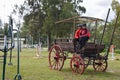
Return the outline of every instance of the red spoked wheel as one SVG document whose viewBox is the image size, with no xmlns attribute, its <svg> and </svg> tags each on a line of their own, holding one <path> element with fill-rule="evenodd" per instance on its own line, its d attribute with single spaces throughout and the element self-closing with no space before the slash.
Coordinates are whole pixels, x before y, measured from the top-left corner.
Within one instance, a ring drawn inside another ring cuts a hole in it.
<svg viewBox="0 0 120 80">
<path fill-rule="evenodd" d="M 80 57 L 82 56 L 73 56 L 75 57 L 71 58 L 70 65 L 70 67 L 73 73 L 83 74 L 85 67 L 84 60 Z"/>
<path fill-rule="evenodd" d="M 93 62 L 93 66 L 94 70 L 103 72 L 106 71 L 108 64 L 106 59 L 94 59 Z"/>
<path fill-rule="evenodd" d="M 64 64 L 64 54 L 62 50 L 59 45 L 55 45 L 51 47 L 53 48 L 50 49 L 49 56 L 49 64 L 51 69 L 57 70 L 61 70 Z"/>
</svg>

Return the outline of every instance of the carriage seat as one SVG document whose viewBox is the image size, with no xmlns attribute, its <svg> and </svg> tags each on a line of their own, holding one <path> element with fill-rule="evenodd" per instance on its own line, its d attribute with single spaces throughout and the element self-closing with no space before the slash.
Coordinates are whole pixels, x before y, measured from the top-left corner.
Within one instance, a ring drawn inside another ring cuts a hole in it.
<svg viewBox="0 0 120 80">
<path fill-rule="evenodd" d="M 102 44 L 102 45 L 97 44 L 93 43 L 86 43 L 85 48 L 84 46 L 84 51 L 82 52 L 89 54 L 87 53 L 92 54 L 97 54 L 99 52 L 97 51 L 102 52 L 104 49 L 105 47 L 106 46 Z"/>
</svg>

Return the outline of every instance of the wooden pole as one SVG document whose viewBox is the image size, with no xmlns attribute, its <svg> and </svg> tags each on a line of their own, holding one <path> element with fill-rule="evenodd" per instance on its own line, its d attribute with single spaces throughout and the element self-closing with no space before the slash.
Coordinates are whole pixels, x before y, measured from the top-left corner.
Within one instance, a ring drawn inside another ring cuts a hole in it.
<svg viewBox="0 0 120 80">
<path fill-rule="evenodd" d="M 120 12 L 118 12 L 116 20 L 115 25 L 113 29 L 112 34 L 109 45 L 107 51 L 107 53 L 105 55 L 107 58 L 109 54 L 110 47 L 113 41 L 114 33 L 117 26 L 117 22 L 119 17 L 119 14 Z"/>
<path fill-rule="evenodd" d="M 95 30 L 94 39 L 94 43 L 96 43 L 96 39 L 97 29 L 97 19 L 95 22 Z"/>
<path fill-rule="evenodd" d="M 102 36 L 100 42 L 100 46 L 102 43 L 102 42 L 104 35 L 105 31 L 108 18 L 109 16 L 110 10 L 109 8 L 107 15 L 104 27 Z"/>
</svg>

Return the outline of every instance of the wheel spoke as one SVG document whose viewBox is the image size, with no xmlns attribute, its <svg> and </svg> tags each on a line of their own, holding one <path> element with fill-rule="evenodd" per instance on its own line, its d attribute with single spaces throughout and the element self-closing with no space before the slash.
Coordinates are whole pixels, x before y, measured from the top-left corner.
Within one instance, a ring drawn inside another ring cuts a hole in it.
<svg viewBox="0 0 120 80">
<path fill-rule="evenodd" d="M 81 57 L 73 57 L 72 59 L 71 57 L 70 65 L 72 72 L 82 74 L 84 71 L 84 65 L 83 61 Z"/>
<path fill-rule="evenodd" d="M 60 61 L 58 61 L 58 70 L 61 66 Z"/>
<path fill-rule="evenodd" d="M 58 71 L 58 61 L 56 64 L 57 69 Z"/>
<path fill-rule="evenodd" d="M 56 70 L 56 63 L 55 61 L 54 69 Z"/>
<path fill-rule="evenodd" d="M 105 71 L 107 68 L 107 61 L 103 59 L 98 59 L 93 61 L 93 66 L 94 70 L 99 71 Z"/>
<path fill-rule="evenodd" d="M 55 65 L 55 62 L 53 62 L 53 64 L 51 66 L 52 70 Z"/>
<path fill-rule="evenodd" d="M 61 49 L 58 45 L 54 45 L 50 50 L 49 55 L 49 63 L 52 68 L 53 69 L 57 70 L 61 70 L 64 64 L 64 56 L 63 58 L 64 55 Z"/>
</svg>

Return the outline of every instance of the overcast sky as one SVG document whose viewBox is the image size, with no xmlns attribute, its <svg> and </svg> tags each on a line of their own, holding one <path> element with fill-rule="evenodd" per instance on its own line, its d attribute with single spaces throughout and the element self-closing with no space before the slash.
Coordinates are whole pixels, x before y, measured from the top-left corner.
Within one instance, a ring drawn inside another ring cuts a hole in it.
<svg viewBox="0 0 120 80">
<path fill-rule="evenodd" d="M 13 9 L 15 4 L 19 4 L 17 5 L 23 4 L 24 0 L 0 0 L 0 20 L 1 18 L 3 22 L 4 22 L 8 21 L 8 17 L 11 13 Z"/>
<path fill-rule="evenodd" d="M 111 4 L 112 0 L 83 0 L 83 3 L 80 4 L 83 5 L 86 9 L 87 10 L 85 14 L 83 15 L 95 17 L 103 19 L 105 19 L 109 8 L 111 8 Z M 14 6 L 14 4 L 21 4 L 25 1 L 23 0 L 0 0 L 0 17 L 4 23 L 6 20 L 7 18 L 8 20 L 8 17 L 12 11 L 12 10 Z M 109 18 L 109 20 L 113 19 L 114 15 L 115 14 L 111 11 L 113 10 L 111 10 Z M 118 0 L 119 1 L 120 3 L 120 0 Z"/>
<path fill-rule="evenodd" d="M 97 17 L 98 18 L 104 19 L 104 21 L 107 15 L 108 11 L 109 7 L 111 10 L 109 16 L 108 20 L 109 18 L 109 20 L 113 19 L 115 15 L 114 14 L 114 13 L 111 8 L 111 6 L 112 0 L 83 0 L 83 1 L 82 5 L 85 6 L 86 9 L 86 13 L 82 15 Z M 120 3 L 120 0 L 118 0 L 119 1 Z"/>
</svg>

